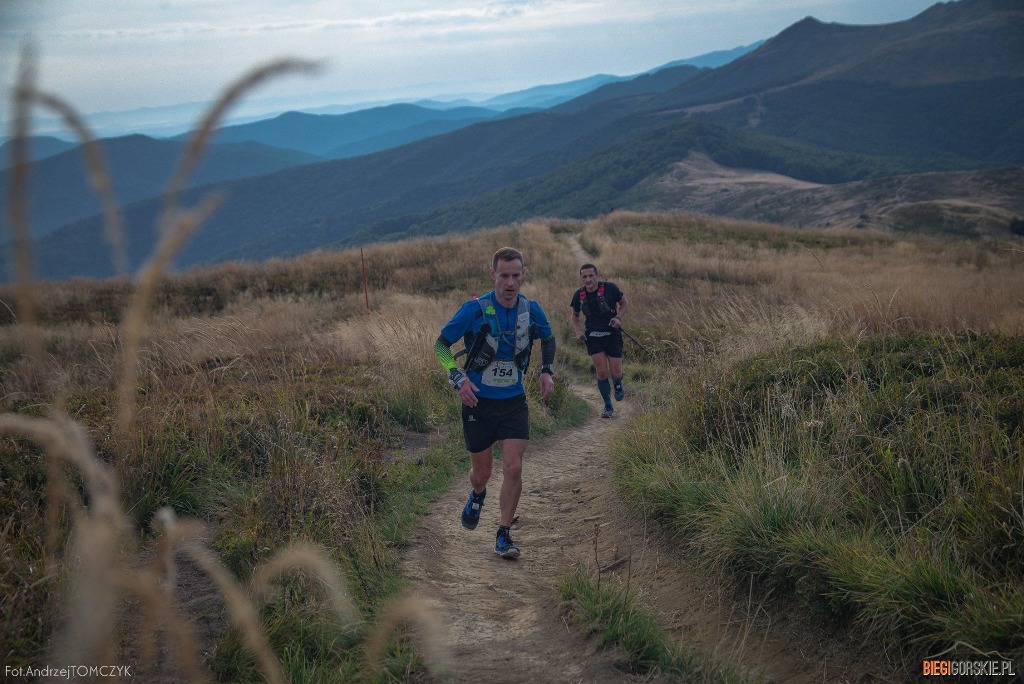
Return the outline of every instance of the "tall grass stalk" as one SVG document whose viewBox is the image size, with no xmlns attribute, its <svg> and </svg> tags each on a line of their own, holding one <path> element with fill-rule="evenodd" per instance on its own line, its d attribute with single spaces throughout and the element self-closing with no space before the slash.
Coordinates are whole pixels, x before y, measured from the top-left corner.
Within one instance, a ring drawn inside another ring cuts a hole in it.
<svg viewBox="0 0 1024 684">
<path fill-rule="evenodd" d="M 126 315 L 125 328 L 125 353 L 124 372 L 121 385 L 118 424 L 122 434 L 128 431 L 132 417 L 133 397 L 137 375 L 137 357 L 156 283 L 164 276 L 174 255 L 179 251 L 193 231 L 206 219 L 220 201 L 216 194 L 209 195 L 194 209 L 181 211 L 178 206 L 180 193 L 187 179 L 196 166 L 213 130 L 227 110 L 248 91 L 274 76 L 292 71 L 312 69 L 310 62 L 295 60 L 280 60 L 253 69 L 223 91 L 203 118 L 166 190 L 165 197 L 165 210 L 157 225 L 159 240 L 150 259 L 140 271 L 134 297 Z"/>
<path fill-rule="evenodd" d="M 163 534 L 158 543 L 156 572 L 138 566 L 135 526 L 122 509 L 121 490 L 116 470 L 95 455 L 88 433 L 55 405 L 48 418 L 9 413 L 0 416 L 0 433 L 26 436 L 42 444 L 48 481 L 46 574 L 37 584 L 62 580 L 67 584 L 61 632 L 53 641 L 54 659 L 84 665 L 100 665 L 118 662 L 119 605 L 124 592 L 135 592 L 143 600 L 145 632 L 166 623 L 178 649 L 179 666 L 195 681 L 209 680 L 195 656 L 195 644 L 186 625 L 174 613 L 173 597 L 160 595 L 173 590 L 175 571 L 172 550 L 180 545 L 221 589 L 230 615 L 256 659 L 263 676 L 270 681 L 285 681 L 279 658 L 270 647 L 257 610 L 248 594 L 264 595 L 273 578 L 299 565 L 320 578 L 337 610 L 351 621 L 356 612 L 344 590 L 344 579 L 320 549 L 308 544 L 286 546 L 277 557 L 254 567 L 252 592 L 245 592 L 215 555 L 195 539 L 203 534 L 198 521 L 178 520 L 171 509 L 163 508 L 155 515 Z M 124 448 L 135 399 L 139 345 L 147 327 L 147 315 L 157 281 L 164 275 L 174 254 L 211 209 L 209 201 L 181 216 L 175 207 L 178 186 L 195 161 L 220 114 L 246 90 L 277 73 L 294 69 L 301 64 L 289 60 L 257 69 L 223 94 L 208 116 L 169 189 L 167 217 L 158 249 L 142 272 L 121 336 L 122 367 L 117 415 L 120 439 L 111 449 Z M 16 96 L 17 101 L 14 193 L 24 195 L 26 119 L 27 104 L 35 100 L 59 109 L 87 141 L 91 139 L 73 110 L 58 99 L 36 93 L 32 81 L 34 61 L 25 55 Z M 35 331 L 34 302 L 30 296 L 31 276 L 24 205 L 12 202 L 17 248 L 22 327 Z M 62 506 L 69 510 L 71 537 L 62 566 L 55 559 L 56 535 Z M 85 485 L 86 502 L 82 501 L 60 466 L 61 461 L 75 466 Z M 38 366 L 45 360 L 39 348 L 37 333 L 28 335 L 28 351 Z M 140 652 L 150 665 L 156 649 L 140 634 Z M 114 363 L 103 366 L 109 377 L 116 373 Z M 21 661 L 25 653 L 4 653 Z M 141 470 L 154 465 L 141 463 L 134 466 Z M 102 181 L 96 184 L 101 194 L 106 186 Z M 124 469 L 124 459 L 116 459 Z"/>
</svg>

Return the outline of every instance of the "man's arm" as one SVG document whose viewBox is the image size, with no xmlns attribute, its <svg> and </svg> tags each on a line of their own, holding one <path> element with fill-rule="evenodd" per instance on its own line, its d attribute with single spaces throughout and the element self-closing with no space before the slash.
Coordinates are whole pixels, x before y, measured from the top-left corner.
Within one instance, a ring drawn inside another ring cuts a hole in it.
<svg viewBox="0 0 1024 684">
<path fill-rule="evenodd" d="M 451 351 L 452 342 L 447 341 L 443 336 L 439 336 L 436 341 L 434 347 L 435 354 L 442 366 L 448 374 L 450 384 L 458 390 L 467 379 L 466 376 L 458 367 L 454 357 Z"/>
<path fill-rule="evenodd" d="M 611 319 L 610 324 L 611 325 L 616 328 L 621 328 L 621 318 L 628 309 L 629 307 L 629 302 L 625 294 L 623 292 L 619 301 L 616 306 L 616 316 Z"/>
<path fill-rule="evenodd" d="M 540 375 L 538 379 L 538 385 L 544 400 L 548 400 L 554 391 L 553 372 L 553 366 L 556 350 L 556 338 L 553 333 L 547 338 L 541 340 L 541 366 Z"/>
<path fill-rule="evenodd" d="M 585 341 L 585 335 L 582 329 L 581 322 L 580 312 L 571 307 L 571 313 L 569 321 L 574 333 L 576 339 L 581 342 Z"/>
<path fill-rule="evenodd" d="M 553 370 L 556 348 L 556 336 L 549 323 L 547 317 L 537 302 L 531 302 L 531 326 L 531 339 L 541 339 L 541 368 L 538 380 L 538 386 L 545 401 L 550 397 L 554 391 Z"/>
<path fill-rule="evenodd" d="M 439 336 L 436 341 L 434 347 L 435 354 L 442 366 L 446 370 L 450 384 L 455 388 L 463 404 L 467 406 L 475 406 L 477 402 L 476 393 L 479 389 L 458 366 L 451 352 L 452 342 L 447 341 L 443 336 Z"/>
<path fill-rule="evenodd" d="M 541 340 L 541 373 L 545 372 L 545 369 L 551 369 L 554 362 L 556 350 L 556 338 L 553 333 L 550 337 Z"/>
</svg>

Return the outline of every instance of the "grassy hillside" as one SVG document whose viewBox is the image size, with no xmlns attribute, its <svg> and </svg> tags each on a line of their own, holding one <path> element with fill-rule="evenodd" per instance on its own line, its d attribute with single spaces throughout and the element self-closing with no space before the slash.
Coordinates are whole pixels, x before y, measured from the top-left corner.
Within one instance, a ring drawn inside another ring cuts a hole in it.
<svg viewBox="0 0 1024 684">
<path fill-rule="evenodd" d="M 698 218 L 658 219 L 627 215 L 606 219 L 584 234 L 606 272 L 629 285 L 638 328 L 651 354 L 637 372 L 648 380 L 645 414 L 624 432 L 615 453 L 617 477 L 630 493 L 711 571 L 727 582 L 752 582 L 792 601 L 828 625 L 855 625 L 889 646 L 910 677 L 920 665 L 920 652 L 996 652 L 1018 662 L 1024 653 L 1024 559 L 1022 380 L 1024 376 L 1024 317 L 1004 304 L 1015 297 L 1007 287 L 1020 279 L 1020 247 L 1004 244 L 976 250 L 959 241 L 904 240 L 839 233 L 786 233 L 739 226 L 710 225 Z"/>
<path fill-rule="evenodd" d="M 639 408 L 615 450 L 616 474 L 628 492 L 692 549 L 694 559 L 729 582 L 770 586 L 800 614 L 836 625 L 862 625 L 892 644 L 895 670 L 959 642 L 1021 658 L 1024 522 L 1020 514 L 1024 428 L 1020 423 L 1022 253 L 1014 245 L 839 231 L 795 230 L 704 218 L 620 212 L 592 222 L 534 222 L 465 236 L 374 246 L 365 250 L 371 310 L 365 311 L 358 252 L 323 253 L 256 266 L 227 265 L 190 271 L 157 287 L 126 430 L 117 427 L 131 288 L 124 283 L 83 281 L 39 288 L 39 331 L 13 322 L 25 319 L 10 289 L 1 295 L 14 309 L 0 331 L 3 428 L 0 508 L 8 522 L 0 578 L 6 602 L 1 625 L 6 663 L 38 663 L 51 642 L 60 605 L 75 605 L 74 577 L 111 596 L 157 581 L 159 567 L 139 563 L 151 558 L 180 565 L 159 538 L 213 564 L 212 553 L 237 582 L 260 581 L 279 559 L 340 577 L 329 592 L 302 572 L 287 575 L 280 592 L 255 608 L 263 640 L 231 627 L 222 600 L 206 605 L 223 619 L 207 663 L 219 679 L 250 679 L 278 662 L 288 678 L 371 682 L 426 676 L 430 666 L 409 634 L 389 631 L 384 661 L 368 666 L 365 656 L 381 614 L 403 589 L 396 555 L 424 504 L 466 466 L 455 421 L 457 407 L 430 350 L 437 331 L 460 301 L 487 288 L 483 261 L 500 244 L 519 245 L 530 262 L 528 294 L 556 313 L 577 282 L 567 240 L 572 234 L 633 301 L 629 329 L 646 347 L 627 346 L 627 367 Z M 531 405 L 541 433 L 579 417 L 578 404 L 562 385 L 552 406 Z M 587 377 L 590 361 L 568 338 L 567 323 L 556 314 L 561 369 Z M 103 626 L 118 617 L 99 610 L 73 616 L 63 634 L 112 633 Z M 202 522 L 208 542 L 197 547 L 186 521 L 168 524 L 163 508 Z M 140 630 L 122 646 L 143 654 L 151 632 Z M 124 554 L 73 556 L 118 541 Z M 431 448 L 413 452 L 409 434 L 433 435 Z M 356 613 L 340 617 L 328 607 L 349 600 Z M 103 536 L 113 522 L 124 526 L 114 539 Z M 99 580 L 119 573 L 126 581 L 112 586 Z M 22 437 L 31 426 L 44 447 Z"/>
<path fill-rule="evenodd" d="M 403 216 L 379 222 L 345 241 L 354 244 L 426 234 L 441 234 L 455 229 L 468 230 L 536 216 L 556 216 L 568 218 L 590 218 L 616 208 L 642 209 L 649 200 L 647 184 L 668 172 L 672 165 L 693 153 L 703 154 L 724 166 L 765 170 L 808 181 L 823 183 L 838 183 L 858 178 L 894 175 L 913 167 L 912 161 L 839 153 L 757 133 L 687 121 L 636 134 L 625 141 L 577 162 L 568 164 L 550 174 L 526 180 L 476 198 L 427 213 Z M 257 252 L 245 256 L 262 256 Z"/>
<path fill-rule="evenodd" d="M 887 156 L 892 153 L 894 140 L 900 138 L 899 154 L 915 161 L 913 168 L 918 171 L 960 169 L 997 165 L 1019 165 L 1024 151 L 1024 138 L 1020 136 L 1018 112 L 1024 107 L 1024 78 L 1003 78 L 968 83 L 930 85 L 913 87 L 845 82 L 834 82 L 790 88 L 784 93 L 770 93 L 696 116 L 701 120 L 740 127 L 754 120 L 758 131 L 835 150 L 872 156 Z M 906 127 L 905 121 L 930 121 L 928 126 Z"/>
<path fill-rule="evenodd" d="M 919 86 L 946 83 L 965 83 L 996 78 L 1018 78 L 1024 75 L 1021 28 L 1024 23 L 1024 12 L 1011 0 L 962 0 L 938 4 L 907 21 L 878 25 L 847 25 L 821 22 L 809 16 L 773 37 L 757 49 L 720 68 L 705 73 L 654 99 L 659 109 L 728 103 L 732 100 L 818 82 Z"/>
<path fill-rule="evenodd" d="M 364 661 L 369 641 L 382 638 L 373 624 L 402 591 L 396 556 L 426 502 L 467 466 L 456 426 L 458 410 L 431 348 L 442 323 L 464 299 L 487 288 L 480 255 L 508 243 L 551 252 L 559 245 L 544 227 L 503 230 L 473 241 L 401 245 L 368 252 L 372 312 L 365 311 L 358 254 L 324 255 L 248 269 L 229 267 L 192 273 L 162 285 L 155 299 L 156 315 L 147 328 L 130 422 L 118 428 L 123 356 L 132 322 L 121 317 L 133 294 L 120 283 L 81 283 L 44 289 L 40 304 L 42 350 L 33 356 L 32 330 L 9 321 L 0 330 L 3 398 L 0 510 L 8 523 L 0 578 L 6 598 L 1 628 L 4 659 L 13 666 L 43 663 L 62 596 L 75 603 L 69 579 L 79 573 L 124 576 L 111 587 L 96 579 L 84 589 L 104 597 L 106 611 L 156 579 L 168 562 L 187 574 L 188 566 L 166 548 L 189 523 L 165 529 L 163 509 L 202 521 L 204 542 L 195 550 L 187 538 L 177 541 L 181 554 L 203 559 L 247 586 L 278 561 L 314 572 L 331 586 L 329 592 L 301 572 L 283 579 L 283 592 L 256 606 L 266 642 L 290 680 L 375 681 Z M 267 671 L 244 628 L 220 633 L 209 666 L 224 680 L 248 679 Z M 91 662 L 119 644 L 75 641 L 84 630 L 108 635 L 120 616 L 100 611 L 72 616 L 67 656 Z M 536 435 L 580 419 L 582 402 L 562 388 L 549 405 L 530 402 Z M 384 668 L 398 677 L 426 668 L 404 635 L 383 633 L 390 642 Z M 70 453 L 23 437 L 26 431 L 75 431 L 86 441 Z M 103 549 L 106 531 L 123 553 L 87 558 L 82 567 L 69 564 L 85 543 Z M 142 630 L 123 646 L 137 656 L 156 635 Z M 569 257 L 536 265 L 542 281 L 556 268 L 571 272 Z M 416 453 L 405 446 L 410 432 L 431 440 L 433 447 Z M 169 618 L 161 600 L 150 606 L 159 621 Z M 341 616 L 330 606 L 353 604 Z M 325 567 L 345 578 L 335 585 Z M 75 424 L 61 422 L 60 415 L 74 415 Z"/>
<path fill-rule="evenodd" d="M 701 153 L 691 153 L 686 159 L 673 164 L 668 172 L 650 178 L 637 188 L 636 206 L 663 210 L 686 206 L 692 212 L 744 220 L 760 220 L 795 226 L 874 228 L 919 234 L 949 233 L 964 237 L 1004 239 L 1015 234 L 1015 225 L 1024 214 L 1024 168 L 1016 167 L 953 173 L 933 173 L 887 176 L 860 181 L 826 185 L 797 181 L 788 176 L 718 165 Z"/>
</svg>

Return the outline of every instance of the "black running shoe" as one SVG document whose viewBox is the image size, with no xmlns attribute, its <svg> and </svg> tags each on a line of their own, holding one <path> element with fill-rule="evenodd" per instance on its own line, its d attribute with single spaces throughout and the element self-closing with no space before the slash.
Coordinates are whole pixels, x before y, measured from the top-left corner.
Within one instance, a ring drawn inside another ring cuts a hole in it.
<svg viewBox="0 0 1024 684">
<path fill-rule="evenodd" d="M 461 514 L 461 523 L 464 528 L 471 530 L 475 529 L 478 525 L 482 508 L 486 494 L 486 489 L 479 494 L 471 490 L 469 498 Z"/>
<path fill-rule="evenodd" d="M 509 529 L 499 528 L 496 539 L 495 548 L 495 553 L 504 558 L 514 559 L 520 556 L 520 550 L 511 538 Z"/>
</svg>

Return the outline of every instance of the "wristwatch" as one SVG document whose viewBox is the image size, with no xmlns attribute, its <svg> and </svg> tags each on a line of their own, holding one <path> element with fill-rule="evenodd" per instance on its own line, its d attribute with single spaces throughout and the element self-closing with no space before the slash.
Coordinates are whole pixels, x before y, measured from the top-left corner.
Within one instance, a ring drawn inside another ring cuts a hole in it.
<svg viewBox="0 0 1024 684">
<path fill-rule="evenodd" d="M 462 385 L 468 381 L 468 377 L 458 368 L 452 368 L 448 374 L 448 381 L 455 389 L 457 391 L 461 389 Z"/>
<path fill-rule="evenodd" d="M 542 374 L 546 373 L 553 377 L 555 376 L 553 368 L 551 364 L 543 364 L 540 369 L 539 373 Z"/>
</svg>

